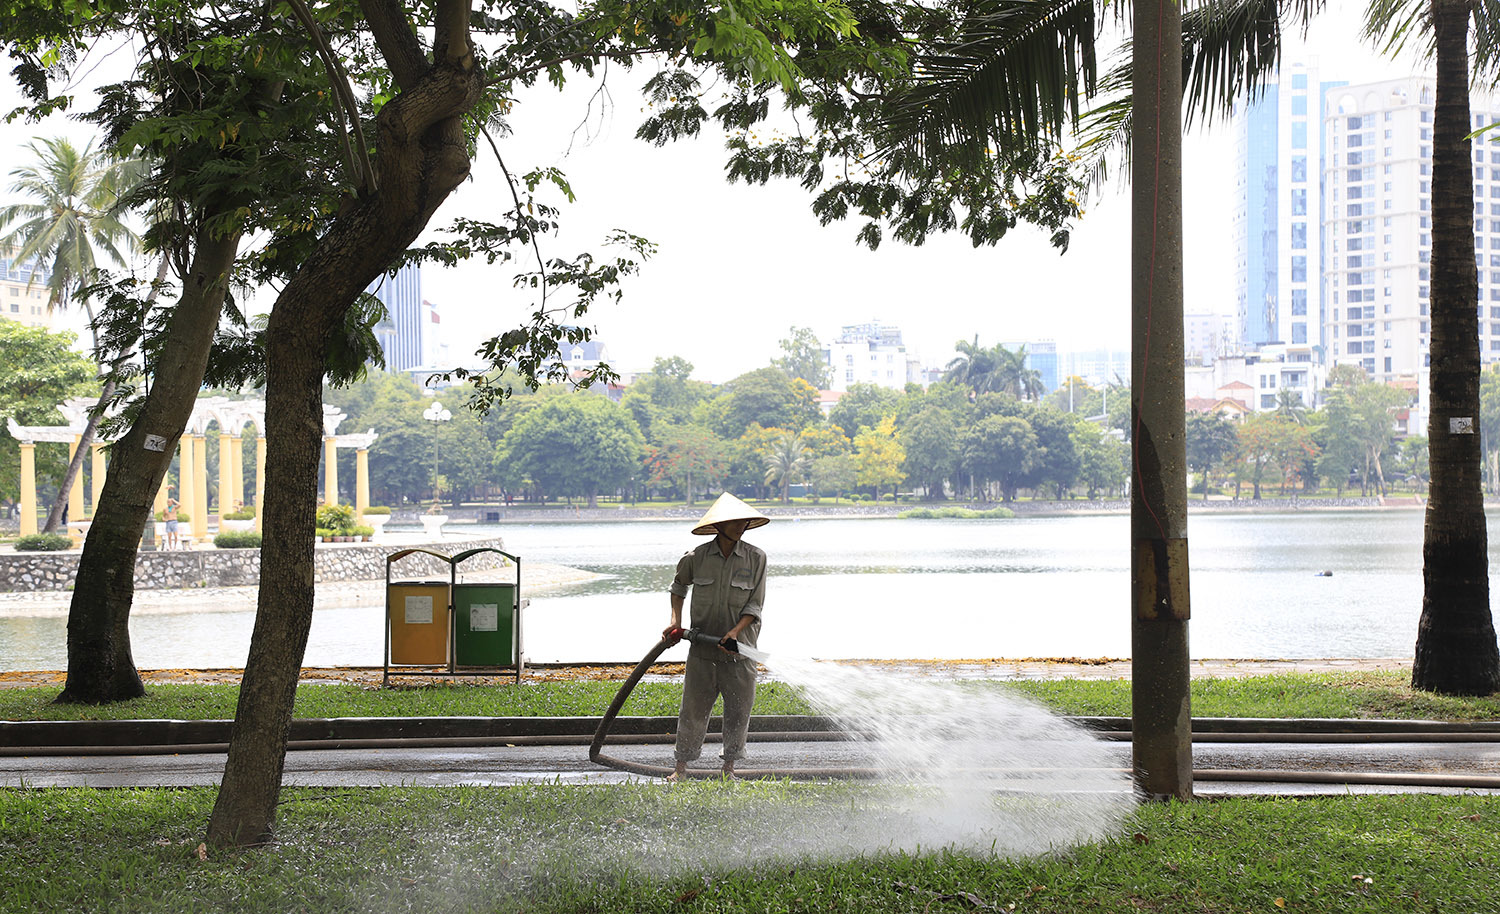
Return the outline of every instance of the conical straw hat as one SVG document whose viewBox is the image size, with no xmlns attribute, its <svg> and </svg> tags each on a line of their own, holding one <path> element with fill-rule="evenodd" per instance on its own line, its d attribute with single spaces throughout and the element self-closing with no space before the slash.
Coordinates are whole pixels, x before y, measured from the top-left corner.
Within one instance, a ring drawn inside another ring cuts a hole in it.
<svg viewBox="0 0 1500 914">
<path fill-rule="evenodd" d="M 696 535 L 718 535 L 717 524 L 721 522 L 744 519 L 749 522 L 746 529 L 753 529 L 769 523 L 770 519 L 731 494 L 726 492 L 721 494 L 715 502 L 691 531 Z"/>
</svg>

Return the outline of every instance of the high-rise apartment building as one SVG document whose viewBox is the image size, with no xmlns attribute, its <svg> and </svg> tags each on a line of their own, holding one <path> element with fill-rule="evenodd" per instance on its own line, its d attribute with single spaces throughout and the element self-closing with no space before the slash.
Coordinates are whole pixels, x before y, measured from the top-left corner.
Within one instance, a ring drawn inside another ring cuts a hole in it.
<svg viewBox="0 0 1500 914">
<path fill-rule="evenodd" d="M 1325 306 L 1321 295 L 1322 253 L 1319 232 L 1323 203 L 1324 147 L 1321 127 L 1325 98 L 1344 83 L 1320 81 L 1315 68 L 1300 64 L 1286 66 L 1275 84 L 1267 86 L 1258 98 L 1240 106 L 1235 116 L 1237 200 L 1232 227 L 1235 242 L 1237 343 L 1254 348 L 1273 342 L 1309 348 L 1324 345 L 1321 335 Z"/>
<path fill-rule="evenodd" d="M 50 280 L 50 272 L 33 258 L 21 263 L 14 261 L 11 251 L 0 251 L 0 319 L 13 320 L 29 326 L 36 326 L 50 329 L 53 325 L 52 316 L 47 306 L 49 292 L 47 285 Z"/>
<path fill-rule="evenodd" d="M 1418 377 L 1428 365 L 1430 332 L 1431 180 L 1435 81 L 1426 77 L 1407 77 L 1341 88 L 1330 95 L 1325 117 L 1325 137 L 1331 153 L 1325 175 L 1328 197 L 1325 221 L 1329 314 L 1326 332 L 1330 364 L 1357 364 L 1378 381 Z M 1480 300 L 1476 303 L 1483 361 L 1500 360 L 1500 134 L 1484 133 L 1471 141 L 1475 200 L 1474 229 Z M 1500 116 L 1495 100 L 1474 92 L 1470 104 L 1475 128 L 1488 126 Z"/>
<path fill-rule="evenodd" d="M 420 267 L 412 265 L 400 267 L 395 275 L 383 274 L 365 290 L 380 299 L 387 311 L 387 317 L 377 325 L 375 332 L 385 358 L 386 371 L 401 372 L 424 365 L 428 347 L 426 340 L 435 332 L 436 325 L 431 323 L 423 306 Z"/>
</svg>

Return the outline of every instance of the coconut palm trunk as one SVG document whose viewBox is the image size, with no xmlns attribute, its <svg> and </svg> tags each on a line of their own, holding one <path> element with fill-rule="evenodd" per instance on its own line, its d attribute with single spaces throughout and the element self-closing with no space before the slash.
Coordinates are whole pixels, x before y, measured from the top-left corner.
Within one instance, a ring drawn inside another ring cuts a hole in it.
<svg viewBox="0 0 1500 914">
<path fill-rule="evenodd" d="M 1433 236 L 1431 310 L 1432 315 L 1429 429 L 1431 480 L 1424 535 L 1424 591 L 1412 680 L 1415 688 L 1452 694 L 1481 695 L 1500 690 L 1500 662 L 1489 599 L 1486 520 L 1483 508 L 1479 422 L 1480 351 L 1474 310 L 1478 295 L 1473 249 L 1473 185 L 1470 173 L 1468 39 L 1470 0 L 1432 0 L 1430 9 L 1435 41 L 1437 70 L 1433 154 Z"/>
</svg>

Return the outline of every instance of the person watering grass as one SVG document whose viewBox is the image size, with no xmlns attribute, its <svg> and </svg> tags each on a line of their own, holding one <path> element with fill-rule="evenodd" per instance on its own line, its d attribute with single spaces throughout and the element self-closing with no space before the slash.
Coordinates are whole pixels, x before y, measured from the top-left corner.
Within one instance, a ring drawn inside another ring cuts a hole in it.
<svg viewBox="0 0 1500 914">
<path fill-rule="evenodd" d="M 690 628 L 718 639 L 717 644 L 692 643 L 689 650 L 675 745 L 675 769 L 668 779 L 677 780 L 684 776 L 688 763 L 700 757 L 710 713 L 717 697 L 723 696 L 723 774 L 733 777 L 735 762 L 744 755 L 757 672 L 756 662 L 732 649 L 738 641 L 754 649 L 761 625 L 767 561 L 764 551 L 740 539 L 746 530 L 766 525 L 770 519 L 727 492 L 722 494 L 692 530 L 693 535 L 711 535 L 715 538 L 687 552 L 679 561 L 670 591 L 671 623 L 663 632 L 664 639 L 682 636 L 682 612 L 691 587 Z"/>
</svg>

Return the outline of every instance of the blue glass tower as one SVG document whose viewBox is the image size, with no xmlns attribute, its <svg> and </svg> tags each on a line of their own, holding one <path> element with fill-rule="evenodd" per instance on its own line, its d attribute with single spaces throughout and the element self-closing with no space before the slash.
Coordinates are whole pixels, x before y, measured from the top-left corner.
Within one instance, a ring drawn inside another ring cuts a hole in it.
<svg viewBox="0 0 1500 914">
<path fill-rule="evenodd" d="M 423 318 L 421 275 L 419 266 L 403 266 L 395 275 L 383 274 L 365 290 L 375 296 L 386 306 L 387 317 L 378 324 L 375 332 L 385 358 L 387 372 L 399 372 L 423 365 L 424 343 L 423 334 L 429 331 Z"/>
</svg>

